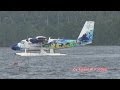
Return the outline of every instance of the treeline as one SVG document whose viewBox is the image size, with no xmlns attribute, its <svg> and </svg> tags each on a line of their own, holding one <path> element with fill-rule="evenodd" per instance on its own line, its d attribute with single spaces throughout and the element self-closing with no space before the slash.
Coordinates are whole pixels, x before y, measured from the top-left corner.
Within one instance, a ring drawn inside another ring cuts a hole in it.
<svg viewBox="0 0 120 90">
<path fill-rule="evenodd" d="M 94 38 L 93 45 L 119 45 L 120 43 L 120 12 L 118 11 L 0 11 L 0 46 L 9 46 L 23 39 L 30 37 L 34 37 L 39 35 L 43 35 L 47 37 L 51 36 L 51 38 L 67 38 L 76 39 L 78 36 L 86 20 L 91 20 L 95 21 L 95 25 Z"/>
</svg>

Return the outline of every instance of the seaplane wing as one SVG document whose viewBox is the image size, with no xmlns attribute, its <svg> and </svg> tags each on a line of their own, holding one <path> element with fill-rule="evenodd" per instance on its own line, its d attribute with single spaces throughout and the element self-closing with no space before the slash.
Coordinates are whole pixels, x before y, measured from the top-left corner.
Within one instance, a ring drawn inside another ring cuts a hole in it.
<svg viewBox="0 0 120 90">
<path fill-rule="evenodd" d="M 40 50 L 41 47 L 47 50 L 48 49 L 50 48 L 55 49 L 67 48 L 74 47 L 78 46 L 83 45 L 91 44 L 93 40 L 94 22 L 95 23 L 94 21 L 86 21 L 77 39 L 76 40 L 68 39 L 58 39 L 60 38 L 56 39 L 51 39 L 50 36 L 48 40 L 45 36 L 38 36 L 34 38 L 31 38 L 25 39 L 16 44 L 11 47 L 13 50 L 26 50 L 24 49 L 31 50 Z"/>
</svg>

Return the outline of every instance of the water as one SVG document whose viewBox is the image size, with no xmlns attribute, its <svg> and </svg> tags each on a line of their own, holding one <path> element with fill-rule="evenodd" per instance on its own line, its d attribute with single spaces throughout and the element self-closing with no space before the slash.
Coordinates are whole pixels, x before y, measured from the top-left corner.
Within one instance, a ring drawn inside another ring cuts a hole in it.
<svg viewBox="0 0 120 90">
<path fill-rule="evenodd" d="M 16 52 L 11 50 L 10 48 L 0 48 L 0 78 L 3 79 L 120 79 L 120 46 L 86 46 L 82 47 L 76 47 L 74 48 L 62 49 L 55 52 L 65 53 L 68 55 L 64 56 L 46 56 L 30 57 L 26 57 L 16 56 L 15 54 Z M 107 68 L 107 71 L 103 72 L 94 71 L 86 72 L 81 72 L 73 71 L 73 67 L 74 69 L 76 67 L 89 67 L 94 68 L 99 67 L 103 67 Z"/>
</svg>

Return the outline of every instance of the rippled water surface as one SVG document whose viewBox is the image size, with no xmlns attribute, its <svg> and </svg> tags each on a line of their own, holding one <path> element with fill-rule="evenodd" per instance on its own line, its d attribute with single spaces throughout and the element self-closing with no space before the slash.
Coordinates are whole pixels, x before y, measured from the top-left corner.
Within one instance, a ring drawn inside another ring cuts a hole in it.
<svg viewBox="0 0 120 90">
<path fill-rule="evenodd" d="M 16 56 L 15 54 L 16 52 L 11 50 L 10 48 L 0 48 L 0 78 L 3 79 L 120 79 L 120 46 L 85 46 L 83 47 L 78 47 L 65 49 L 57 50 L 56 52 L 64 53 L 68 55 L 64 56 L 44 56 L 30 57 L 26 57 Z M 78 68 L 81 67 L 88 67 L 92 68 L 101 67 L 107 68 L 107 71 L 103 72 L 95 71 L 84 72 L 76 71 L 72 70 L 76 67 Z"/>
</svg>

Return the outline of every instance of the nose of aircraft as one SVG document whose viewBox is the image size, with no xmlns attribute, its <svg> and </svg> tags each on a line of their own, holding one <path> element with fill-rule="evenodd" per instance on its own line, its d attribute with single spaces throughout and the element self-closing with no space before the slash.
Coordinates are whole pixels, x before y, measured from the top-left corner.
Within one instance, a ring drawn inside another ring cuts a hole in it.
<svg viewBox="0 0 120 90">
<path fill-rule="evenodd" d="M 11 49 L 14 50 L 20 50 L 20 46 L 19 48 L 17 44 L 14 45 L 12 45 Z"/>
</svg>

